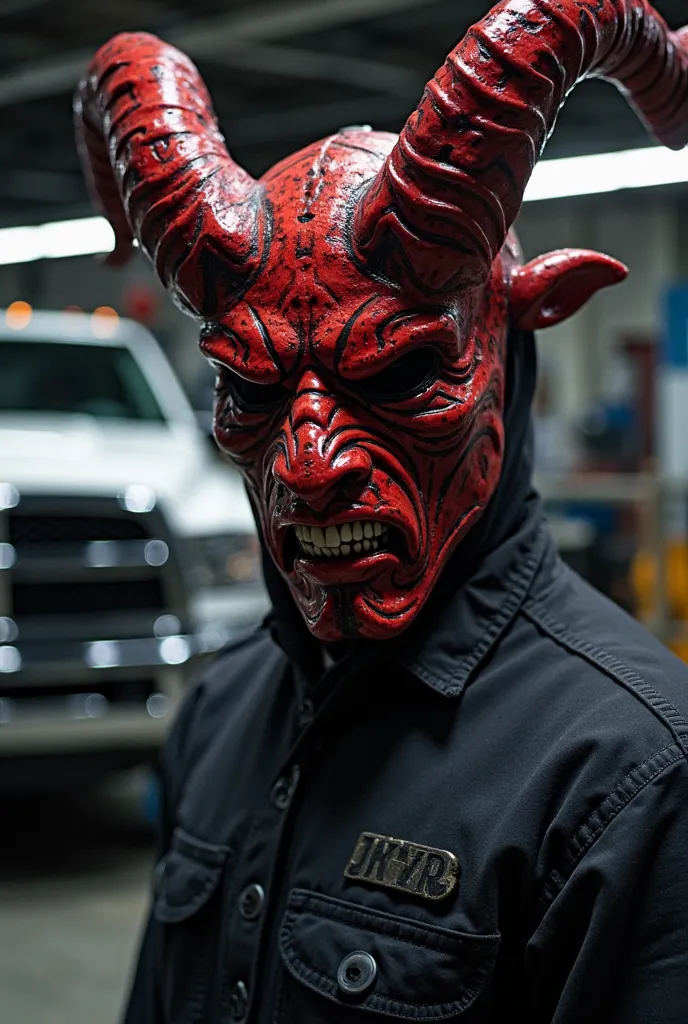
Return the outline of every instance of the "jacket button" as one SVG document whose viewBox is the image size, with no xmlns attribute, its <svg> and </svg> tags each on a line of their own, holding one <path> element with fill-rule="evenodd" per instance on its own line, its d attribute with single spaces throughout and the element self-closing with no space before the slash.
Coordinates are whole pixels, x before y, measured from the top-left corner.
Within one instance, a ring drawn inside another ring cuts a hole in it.
<svg viewBox="0 0 688 1024">
<path fill-rule="evenodd" d="M 265 896 L 264 889 L 258 884 L 251 884 L 242 891 L 239 897 L 239 908 L 241 916 L 245 919 L 251 921 L 256 920 L 261 914 L 265 900 Z"/>
<path fill-rule="evenodd" d="M 272 791 L 272 803 L 280 810 L 285 810 L 289 805 L 291 797 L 292 787 L 292 780 L 288 777 L 281 777 L 275 784 Z"/>
<path fill-rule="evenodd" d="M 338 969 L 337 980 L 340 990 L 347 995 L 359 995 L 365 992 L 373 985 L 377 972 L 377 965 L 375 959 L 368 953 L 364 951 L 354 951 L 343 958 Z"/>
<path fill-rule="evenodd" d="M 299 708 L 298 719 L 298 724 L 301 729 L 305 728 L 312 723 L 314 716 L 314 702 L 309 698 L 305 698 L 302 702 Z"/>
<path fill-rule="evenodd" d="M 239 980 L 233 987 L 230 993 L 229 1000 L 229 1004 L 230 1014 L 233 1021 L 241 1022 L 246 1018 L 248 1003 L 248 992 L 245 984 Z"/>
</svg>

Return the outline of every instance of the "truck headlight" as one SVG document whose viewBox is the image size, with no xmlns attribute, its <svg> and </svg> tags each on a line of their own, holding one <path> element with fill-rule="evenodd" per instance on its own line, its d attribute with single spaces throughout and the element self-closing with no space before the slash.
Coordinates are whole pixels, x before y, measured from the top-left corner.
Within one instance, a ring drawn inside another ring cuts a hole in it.
<svg viewBox="0 0 688 1024">
<path fill-rule="evenodd" d="M 261 577 L 261 566 L 260 547 L 257 537 L 252 534 L 225 534 L 192 538 L 189 543 L 193 581 L 197 587 L 219 587 L 258 582 Z"/>
</svg>

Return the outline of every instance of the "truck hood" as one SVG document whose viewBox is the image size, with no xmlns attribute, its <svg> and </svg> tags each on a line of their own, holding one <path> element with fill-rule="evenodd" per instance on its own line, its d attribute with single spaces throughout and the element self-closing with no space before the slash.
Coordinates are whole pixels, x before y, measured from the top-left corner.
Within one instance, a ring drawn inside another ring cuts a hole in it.
<svg viewBox="0 0 688 1024">
<path fill-rule="evenodd" d="M 0 481 L 14 484 L 21 493 L 66 495 L 77 494 L 100 496 L 118 495 L 131 484 L 144 484 L 152 488 L 171 525 L 179 534 L 188 535 L 254 531 L 254 522 L 241 479 L 234 469 L 222 464 L 201 432 L 188 423 L 161 424 L 132 421 L 100 420 L 85 416 L 15 415 L 1 414 L 0 419 Z"/>
</svg>

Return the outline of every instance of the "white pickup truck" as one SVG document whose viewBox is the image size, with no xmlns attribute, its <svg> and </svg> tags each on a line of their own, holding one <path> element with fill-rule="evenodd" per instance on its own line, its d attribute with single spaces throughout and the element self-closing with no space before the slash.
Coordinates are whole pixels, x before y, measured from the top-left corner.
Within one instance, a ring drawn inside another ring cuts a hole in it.
<svg viewBox="0 0 688 1024">
<path fill-rule="evenodd" d="M 213 451 L 163 353 L 152 336 L 138 324 L 112 317 L 37 311 L 19 320 L 0 311 L 0 790 L 54 780 L 66 782 L 153 760 L 182 689 L 199 656 L 214 650 L 258 621 L 267 607 L 252 516 L 240 477 Z"/>
</svg>

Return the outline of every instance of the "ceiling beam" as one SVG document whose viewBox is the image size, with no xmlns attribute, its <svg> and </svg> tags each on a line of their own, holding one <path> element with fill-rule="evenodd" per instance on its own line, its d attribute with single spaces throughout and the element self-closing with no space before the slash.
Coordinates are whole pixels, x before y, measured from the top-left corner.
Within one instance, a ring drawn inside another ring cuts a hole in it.
<svg viewBox="0 0 688 1024">
<path fill-rule="evenodd" d="M 83 184 L 79 175 L 38 169 L 14 169 L 0 172 L 0 199 L 38 202 L 43 203 L 61 203 L 77 201 L 83 196 Z"/>
<path fill-rule="evenodd" d="M 49 0 L 0 0 L 0 18 L 8 17 L 18 13 L 23 13 L 28 10 L 38 7 L 43 6 L 49 2 Z"/>
<path fill-rule="evenodd" d="M 252 43 L 264 43 L 348 24 L 361 22 L 406 10 L 426 8 L 440 0 L 294 0 L 290 3 L 280 0 L 280 3 L 255 3 L 250 9 L 180 25 L 164 33 L 166 40 L 182 49 L 195 59 L 222 58 Z M 80 50 L 22 65 L 0 76 L 0 107 L 73 89 L 92 56 L 92 51 Z M 343 57 L 333 57 L 333 75 L 337 66 L 341 75 Z M 319 66 L 319 78 L 326 69 L 324 60 Z M 391 74 L 398 73 L 400 69 L 392 69 Z"/>
<path fill-rule="evenodd" d="M 223 67 L 262 72 L 294 78 L 334 82 L 373 92 L 420 97 L 424 82 L 423 77 L 407 68 L 382 62 L 344 55 L 310 50 L 287 46 L 265 45 L 248 45 L 241 48 L 232 48 L 224 52 L 222 60 Z"/>
<path fill-rule="evenodd" d="M 407 97 L 385 95 L 296 108 L 290 110 L 270 112 L 233 119 L 222 125 L 229 147 L 257 145 L 273 142 L 285 142 L 292 139 L 302 140 L 306 142 L 335 132 L 339 129 L 353 124 L 382 122 L 387 123 L 394 120 L 403 121 L 413 110 L 414 102 Z"/>
<path fill-rule="evenodd" d="M 209 56 L 223 52 L 226 46 L 243 45 L 249 42 L 272 41 L 362 22 L 407 10 L 426 8 L 437 4 L 439 0 L 294 0 L 290 3 L 283 0 L 274 2 L 259 2 L 244 10 L 200 21 L 193 25 L 183 25 L 165 35 L 170 41 L 184 48 L 191 56 Z"/>
</svg>

